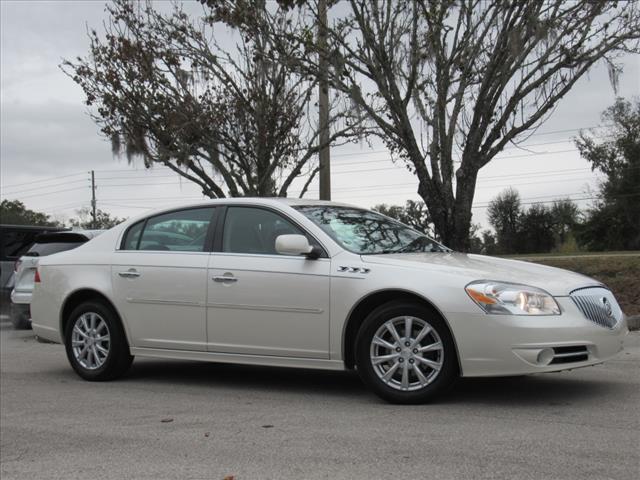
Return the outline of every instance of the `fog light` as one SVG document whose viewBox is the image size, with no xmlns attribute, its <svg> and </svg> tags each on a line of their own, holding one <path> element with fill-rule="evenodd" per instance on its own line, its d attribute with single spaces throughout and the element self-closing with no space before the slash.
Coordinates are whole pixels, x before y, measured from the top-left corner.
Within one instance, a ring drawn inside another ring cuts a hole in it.
<svg viewBox="0 0 640 480">
<path fill-rule="evenodd" d="M 554 352 L 552 348 L 544 348 L 539 352 L 537 357 L 537 361 L 540 365 L 545 366 L 550 364 L 554 357 Z"/>
</svg>

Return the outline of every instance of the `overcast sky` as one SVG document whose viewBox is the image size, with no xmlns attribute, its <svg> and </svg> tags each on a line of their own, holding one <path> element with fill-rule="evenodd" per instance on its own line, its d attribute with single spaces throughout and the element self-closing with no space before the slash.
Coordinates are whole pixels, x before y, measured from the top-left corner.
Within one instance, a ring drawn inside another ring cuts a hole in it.
<svg viewBox="0 0 640 480">
<path fill-rule="evenodd" d="M 81 89 L 57 68 L 62 59 L 85 55 L 88 49 L 86 25 L 99 27 L 105 17 L 103 1 L 4 1 L 0 1 L 1 33 L 0 171 L 2 188 L 1 199 L 20 199 L 30 208 L 46 212 L 59 219 L 67 218 L 80 208 L 90 204 L 89 170 L 96 170 L 98 208 L 126 217 L 182 199 L 202 198 L 198 188 L 158 167 L 148 171 L 112 157 L 109 143 L 99 136 L 96 127 L 86 113 Z M 583 199 L 597 184 L 597 177 L 579 156 L 572 141 L 579 129 L 597 126 L 600 122 L 600 113 L 614 102 L 615 97 L 605 68 L 601 65 L 580 81 L 547 122 L 527 142 L 527 150 L 509 148 L 481 171 L 474 205 L 474 221 L 486 227 L 485 208 L 488 201 L 510 185 L 517 189 L 525 203 L 569 196 Z M 372 149 L 355 144 L 332 151 L 333 199 L 368 207 L 380 203 L 401 203 L 410 198 L 418 200 L 416 179 L 401 165 L 391 164 L 388 153 L 377 143 Z M 628 98 L 640 94 L 640 56 L 628 56 L 623 59 L 624 73 L 620 82 L 619 95 Z M 317 198 L 317 184 L 307 197 Z M 584 207 L 590 201 L 582 199 L 579 204 Z"/>
</svg>

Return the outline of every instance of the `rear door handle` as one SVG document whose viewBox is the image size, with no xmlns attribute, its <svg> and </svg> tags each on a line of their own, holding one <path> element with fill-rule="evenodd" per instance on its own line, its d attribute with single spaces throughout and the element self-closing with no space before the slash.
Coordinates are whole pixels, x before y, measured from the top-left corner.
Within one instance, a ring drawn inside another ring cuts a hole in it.
<svg viewBox="0 0 640 480">
<path fill-rule="evenodd" d="M 130 269 L 130 270 L 122 272 L 118 272 L 118 274 L 120 277 L 127 278 L 136 278 L 140 276 L 140 273 L 133 269 Z"/>
<path fill-rule="evenodd" d="M 213 277 L 213 280 L 218 283 L 231 283 L 236 282 L 239 280 L 238 279 L 234 277 L 224 276 L 215 276 L 217 277 Z"/>
</svg>

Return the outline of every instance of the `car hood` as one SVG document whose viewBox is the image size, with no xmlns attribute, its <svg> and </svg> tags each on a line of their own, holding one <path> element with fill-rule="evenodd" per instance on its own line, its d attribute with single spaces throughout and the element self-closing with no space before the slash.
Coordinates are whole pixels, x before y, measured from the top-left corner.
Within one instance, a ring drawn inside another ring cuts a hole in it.
<svg viewBox="0 0 640 480">
<path fill-rule="evenodd" d="M 422 269 L 428 272 L 459 276 L 463 281 L 467 283 L 477 280 L 492 280 L 523 284 L 541 288 L 555 296 L 565 296 L 575 289 L 590 286 L 603 286 L 600 282 L 578 273 L 528 262 L 479 255 L 458 253 L 405 253 L 397 254 L 366 255 L 362 256 L 363 261 L 371 264 L 395 265 L 400 267 Z"/>
</svg>

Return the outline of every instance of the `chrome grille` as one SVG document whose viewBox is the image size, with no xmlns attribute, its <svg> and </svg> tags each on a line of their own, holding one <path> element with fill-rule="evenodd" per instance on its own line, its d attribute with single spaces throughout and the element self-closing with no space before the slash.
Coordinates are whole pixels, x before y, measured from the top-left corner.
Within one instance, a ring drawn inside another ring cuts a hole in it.
<svg viewBox="0 0 640 480">
<path fill-rule="evenodd" d="M 614 328 L 622 318 L 622 312 L 612 293 L 607 289 L 600 287 L 591 287 L 574 290 L 570 295 L 573 301 L 585 317 L 596 324 L 606 328 Z"/>
</svg>

